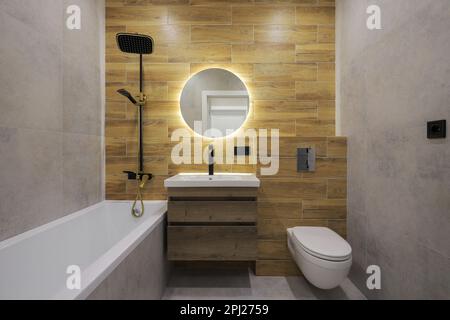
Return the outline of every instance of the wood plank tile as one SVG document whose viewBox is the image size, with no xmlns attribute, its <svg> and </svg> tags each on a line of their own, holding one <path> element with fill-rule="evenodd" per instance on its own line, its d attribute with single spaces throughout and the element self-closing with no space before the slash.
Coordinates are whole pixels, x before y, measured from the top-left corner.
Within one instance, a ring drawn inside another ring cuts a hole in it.
<svg viewBox="0 0 450 320">
<path fill-rule="evenodd" d="M 300 25 L 334 25 L 335 21 L 335 7 L 296 7 L 296 23 Z"/>
<path fill-rule="evenodd" d="M 145 74 L 145 81 L 154 81 L 158 82 L 167 81 L 184 81 L 189 78 L 190 72 L 190 67 L 188 63 L 157 63 L 153 64 L 144 64 Z M 139 80 L 139 64 L 127 64 L 127 81 L 136 82 Z"/>
<path fill-rule="evenodd" d="M 335 7 L 336 1 L 334 0 L 318 0 L 318 4 L 316 5 L 321 6 L 325 6 L 329 7 L 330 6 Z"/>
<path fill-rule="evenodd" d="M 327 182 L 327 195 L 328 199 L 346 199 L 347 197 L 347 180 L 343 178 L 341 179 L 328 179 Z"/>
<path fill-rule="evenodd" d="M 274 64 L 270 63 L 263 64 L 254 64 L 254 81 L 316 81 L 317 79 L 317 73 L 318 71 L 317 64 L 282 64 L 278 63 Z M 326 70 L 326 65 L 322 65 L 322 75 Z"/>
<path fill-rule="evenodd" d="M 180 62 L 193 63 L 204 63 L 231 62 L 231 45 L 219 43 L 196 43 L 194 44 L 185 44 L 169 45 L 168 52 L 169 58 L 169 62 L 176 63 Z"/>
<path fill-rule="evenodd" d="M 190 70 L 192 75 L 204 70 L 212 68 L 216 68 L 223 69 L 227 70 L 233 73 L 243 80 L 245 83 L 253 81 L 254 65 L 250 63 L 244 63 L 240 64 L 236 63 L 191 63 L 191 68 Z"/>
<path fill-rule="evenodd" d="M 326 199 L 326 190 L 327 184 L 325 179 L 308 179 L 286 178 L 277 179 L 261 177 L 261 187 L 258 193 L 260 200 L 283 199 L 297 200 L 300 199 Z"/>
<path fill-rule="evenodd" d="M 244 129 L 257 129 L 255 130 L 264 129 L 268 129 L 268 133 L 270 133 L 270 129 L 278 129 L 279 131 L 280 137 L 284 137 L 295 136 L 295 120 L 248 120 L 244 125 Z"/>
<path fill-rule="evenodd" d="M 335 100 L 335 82 L 325 81 L 296 81 L 296 96 L 297 100 Z"/>
<path fill-rule="evenodd" d="M 122 101 L 123 102 L 108 101 L 106 102 L 106 106 L 105 115 L 106 119 L 126 119 L 126 102 Z"/>
<path fill-rule="evenodd" d="M 258 240 L 287 240 L 287 229 L 299 226 L 309 226 L 326 227 L 328 224 L 327 220 L 309 219 L 259 219 L 258 224 Z"/>
<path fill-rule="evenodd" d="M 232 62 L 235 63 L 291 63 L 295 62 L 295 45 L 291 44 L 279 44 L 270 43 L 266 44 L 237 44 L 232 46 Z"/>
<path fill-rule="evenodd" d="M 132 26 L 155 25 L 159 25 L 166 24 L 168 20 L 168 8 L 161 6 L 138 6 L 128 7 L 125 6 L 121 7 L 106 7 L 106 26 Z"/>
<path fill-rule="evenodd" d="M 252 24 L 256 25 L 261 24 L 268 24 L 281 25 L 286 24 L 291 25 L 295 24 L 295 11 L 291 9 L 293 8 L 281 6 L 236 6 L 232 8 L 232 18 L 233 24 Z"/>
<path fill-rule="evenodd" d="M 105 143 L 106 157 L 121 156 L 126 156 L 126 139 L 122 137 L 106 137 L 105 139 Z"/>
<path fill-rule="evenodd" d="M 297 148 L 315 148 L 317 157 L 327 157 L 327 142 L 326 137 L 298 137 L 294 138 L 290 137 L 281 137 L 279 141 L 279 149 L 278 153 L 280 157 L 291 157 L 295 158 L 297 155 Z M 271 150 L 271 146 L 269 145 L 268 149 Z M 275 153 L 272 155 L 276 155 L 276 151 Z"/>
<path fill-rule="evenodd" d="M 144 171 L 149 172 L 155 175 L 161 175 L 166 176 L 168 173 L 167 165 L 168 161 L 168 158 L 164 156 L 158 156 L 154 157 L 144 156 Z M 108 173 L 121 174 L 124 170 L 129 171 L 136 171 L 137 167 L 137 157 L 127 157 L 122 159 L 116 158 L 111 158 L 111 161 L 107 162 Z M 127 182 L 127 193 L 136 193 L 137 189 L 135 181 L 131 181 L 131 183 Z"/>
<path fill-rule="evenodd" d="M 279 158 L 279 168 L 278 173 L 273 177 L 280 178 L 301 178 L 303 173 L 297 172 L 297 162 L 296 158 Z M 260 167 L 265 167 L 265 165 L 261 165 Z"/>
<path fill-rule="evenodd" d="M 126 65 L 123 63 L 106 63 L 105 65 L 106 77 L 106 81 L 109 82 L 118 82 L 123 83 L 121 82 L 126 82 Z"/>
<path fill-rule="evenodd" d="M 271 201 L 258 201 L 258 217 L 264 219 L 300 219 L 302 214 L 302 205 L 301 200 L 291 201 L 281 201 L 281 199 L 276 199 Z"/>
<path fill-rule="evenodd" d="M 263 260 L 287 260 L 291 258 L 291 255 L 289 251 L 287 246 L 287 242 L 282 240 L 260 240 L 257 242 L 258 248 L 258 259 Z"/>
<path fill-rule="evenodd" d="M 291 81 L 260 81 L 258 82 L 247 83 L 247 87 L 249 88 L 251 97 L 254 100 L 295 100 L 296 96 L 296 89 L 295 82 Z"/>
<path fill-rule="evenodd" d="M 315 5 L 317 4 L 317 0 L 255 0 L 253 1 L 257 4 L 266 4 L 285 5 L 291 5 L 308 6 Z"/>
<path fill-rule="evenodd" d="M 155 120 L 159 119 L 163 120 L 166 119 L 166 120 L 180 117 L 178 111 L 179 113 L 180 106 L 178 102 L 174 101 L 149 101 L 143 109 L 143 119 Z M 128 104 L 127 111 L 127 119 L 136 119 L 138 110 L 135 105 Z"/>
<path fill-rule="evenodd" d="M 316 170 L 313 172 L 304 172 L 301 177 L 310 178 L 345 178 L 347 175 L 347 160 L 343 158 L 317 158 L 316 161 Z"/>
<path fill-rule="evenodd" d="M 328 137 L 327 139 L 328 147 L 327 145 L 328 151 L 328 157 L 337 158 L 347 158 L 347 138 L 345 137 Z"/>
<path fill-rule="evenodd" d="M 347 215 L 347 209 L 346 200 L 303 200 L 303 219 L 345 219 Z"/>
<path fill-rule="evenodd" d="M 310 43 L 308 44 L 304 44 L 296 45 L 296 62 L 300 63 L 317 62 L 335 62 L 335 47 L 334 43 Z"/>
<path fill-rule="evenodd" d="M 335 120 L 336 116 L 335 117 L 336 111 L 336 102 L 334 101 L 319 101 L 318 106 L 318 119 L 321 120 Z"/>
<path fill-rule="evenodd" d="M 286 25 L 254 25 L 254 38 L 255 42 L 268 43 L 278 43 L 295 44 L 299 44 L 316 43 L 317 37 L 317 26 L 308 26 Z"/>
<path fill-rule="evenodd" d="M 107 194 L 113 194 L 111 193 L 117 194 L 121 194 L 126 193 L 126 176 L 122 174 L 114 175 L 109 174 L 105 176 L 105 190 Z"/>
<path fill-rule="evenodd" d="M 190 25 L 149 25 L 147 26 L 127 26 L 127 32 L 133 33 L 137 33 L 149 35 L 152 37 L 156 44 L 155 48 L 161 45 L 176 44 L 189 43 L 191 36 Z"/>
<path fill-rule="evenodd" d="M 299 137 L 327 137 L 335 135 L 335 122 L 330 120 L 296 120 L 296 135 Z"/>
<path fill-rule="evenodd" d="M 332 26 L 320 25 L 318 27 L 317 42 L 320 43 L 335 43 L 335 29 L 334 25 Z"/>
<path fill-rule="evenodd" d="M 253 26 L 249 25 L 207 25 L 203 26 L 191 26 L 191 41 L 194 42 L 221 43 L 245 43 L 253 41 Z"/>
<path fill-rule="evenodd" d="M 117 33 L 126 32 L 126 27 L 125 25 L 121 25 L 119 26 L 107 26 L 105 32 L 105 38 L 106 54 L 110 53 L 109 49 L 112 49 L 117 51 L 111 51 L 116 53 L 120 52 L 117 47 L 116 37 Z"/>
<path fill-rule="evenodd" d="M 335 63 L 318 63 L 318 81 L 328 81 L 335 82 Z"/>
<path fill-rule="evenodd" d="M 317 119 L 317 106 L 316 102 L 306 101 L 290 101 L 282 100 L 278 101 L 264 100 L 255 100 L 253 104 L 254 108 L 253 119 L 256 120 L 272 120 L 295 119 Z"/>
<path fill-rule="evenodd" d="M 231 24 L 231 8 L 226 6 L 171 6 L 168 10 L 168 24 L 187 24 L 198 25 L 202 24 L 209 25 L 220 24 L 218 25 L 227 24 Z"/>
<path fill-rule="evenodd" d="M 144 156 L 152 156 L 169 155 L 171 151 L 171 146 L 169 140 L 165 141 L 148 141 L 146 140 L 143 142 Z M 126 151 L 128 156 L 136 156 L 138 151 L 138 147 L 137 138 L 126 138 Z"/>
<path fill-rule="evenodd" d="M 173 81 L 167 82 L 168 88 L 168 95 L 167 100 L 171 101 L 175 101 L 179 102 L 181 97 L 182 91 L 188 78 L 186 78 L 185 81 Z"/>
<path fill-rule="evenodd" d="M 145 0 L 151 3 L 153 5 L 188 5 L 190 4 L 190 0 Z M 144 0 L 130 0 L 139 2 L 142 1 L 146 1 Z"/>
<path fill-rule="evenodd" d="M 135 120 L 107 120 L 106 123 L 105 137 L 116 137 L 133 138 L 137 137 L 137 125 Z M 148 141 L 165 141 L 167 138 L 167 120 L 143 120 L 143 132 L 144 138 Z"/>
<path fill-rule="evenodd" d="M 217 5 L 221 6 L 228 5 L 245 5 L 253 3 L 254 0 L 191 0 L 191 5 L 195 6 L 196 5 L 209 5 L 207 6 Z"/>
</svg>

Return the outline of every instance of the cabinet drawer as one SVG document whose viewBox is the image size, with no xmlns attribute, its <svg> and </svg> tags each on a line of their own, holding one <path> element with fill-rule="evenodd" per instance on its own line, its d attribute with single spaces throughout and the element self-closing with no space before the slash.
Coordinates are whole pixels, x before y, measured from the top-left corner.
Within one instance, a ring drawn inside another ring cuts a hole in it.
<svg viewBox="0 0 450 320">
<path fill-rule="evenodd" d="M 174 261 L 251 261 L 256 260 L 256 254 L 257 250 L 256 245 L 257 232 L 256 227 L 247 226 L 168 226 L 168 259 Z"/>
<path fill-rule="evenodd" d="M 169 201 L 168 206 L 168 215 L 169 223 L 256 223 L 257 215 L 257 201 Z"/>
<path fill-rule="evenodd" d="M 168 188 L 168 192 L 169 200 L 184 200 L 187 198 L 194 200 L 194 199 L 201 200 L 211 200 L 212 197 L 215 200 L 231 200 L 234 198 L 245 198 L 253 200 L 257 198 L 258 192 L 258 188 Z"/>
</svg>

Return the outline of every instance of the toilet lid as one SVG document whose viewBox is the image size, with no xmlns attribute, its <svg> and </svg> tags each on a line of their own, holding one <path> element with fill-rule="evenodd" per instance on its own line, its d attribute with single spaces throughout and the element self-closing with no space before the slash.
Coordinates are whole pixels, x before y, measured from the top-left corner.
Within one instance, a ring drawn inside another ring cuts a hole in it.
<svg viewBox="0 0 450 320">
<path fill-rule="evenodd" d="M 343 261 L 351 258 L 352 249 L 346 240 L 330 229 L 322 227 L 297 227 L 289 230 L 294 239 L 299 244 L 309 253 L 319 258 L 335 261 Z"/>
</svg>

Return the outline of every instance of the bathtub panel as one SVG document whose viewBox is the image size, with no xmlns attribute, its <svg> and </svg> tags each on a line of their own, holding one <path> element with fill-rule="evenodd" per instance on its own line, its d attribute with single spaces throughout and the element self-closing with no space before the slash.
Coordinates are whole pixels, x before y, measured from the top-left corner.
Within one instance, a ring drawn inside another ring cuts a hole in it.
<svg viewBox="0 0 450 320">
<path fill-rule="evenodd" d="M 137 248 L 132 251 L 128 256 L 95 290 L 87 299 L 92 300 L 156 300 L 161 299 L 167 283 L 169 267 L 165 253 L 165 223 L 160 223 L 152 232 Z"/>
</svg>

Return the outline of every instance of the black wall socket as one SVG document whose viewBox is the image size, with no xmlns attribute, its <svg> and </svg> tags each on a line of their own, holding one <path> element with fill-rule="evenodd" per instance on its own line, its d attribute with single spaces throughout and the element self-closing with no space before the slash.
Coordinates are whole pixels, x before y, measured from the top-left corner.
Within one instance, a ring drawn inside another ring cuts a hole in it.
<svg viewBox="0 0 450 320">
<path fill-rule="evenodd" d="M 442 139 L 446 138 L 446 120 L 440 120 L 438 121 L 434 121 L 428 122 L 427 129 L 427 135 L 428 139 Z"/>
<path fill-rule="evenodd" d="M 234 150 L 234 155 L 237 156 L 250 156 L 250 147 L 248 146 L 244 146 L 246 147 L 235 147 Z"/>
</svg>

